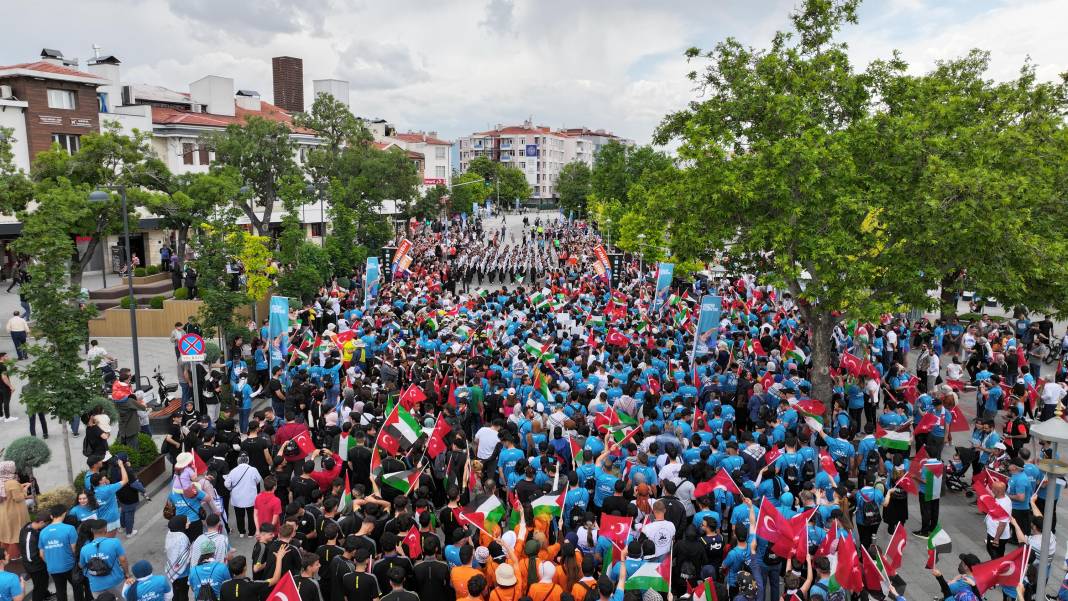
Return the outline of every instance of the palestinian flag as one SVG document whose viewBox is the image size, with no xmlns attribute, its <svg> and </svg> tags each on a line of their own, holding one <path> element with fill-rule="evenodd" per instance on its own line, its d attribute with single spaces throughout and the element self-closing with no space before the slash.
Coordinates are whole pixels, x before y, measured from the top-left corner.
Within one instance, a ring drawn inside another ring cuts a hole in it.
<svg viewBox="0 0 1068 601">
<path fill-rule="evenodd" d="M 888 431 L 877 425 L 876 429 L 877 445 L 881 447 L 893 450 L 909 451 L 912 441 L 912 437 L 910 432 L 904 432 Z"/>
<path fill-rule="evenodd" d="M 534 386 L 535 390 L 541 394 L 544 398 L 546 403 L 551 403 L 553 400 L 549 385 L 549 377 L 543 373 L 540 369 L 535 369 Z"/>
<path fill-rule="evenodd" d="M 718 601 L 715 582 L 711 578 L 707 578 L 699 583 L 691 592 L 691 601 Z"/>
<path fill-rule="evenodd" d="M 940 499 L 942 490 L 942 483 L 944 471 L 944 462 L 933 460 L 924 464 L 922 469 L 924 481 L 922 489 L 923 499 L 928 501 Z"/>
<path fill-rule="evenodd" d="M 628 426 L 638 426 L 638 420 L 634 417 L 624 412 L 620 412 L 616 411 L 615 414 L 620 424 Z"/>
<path fill-rule="evenodd" d="M 348 472 L 345 476 L 345 488 L 339 504 L 340 511 L 343 513 L 348 513 L 352 508 L 353 498 L 350 485 Z"/>
<path fill-rule="evenodd" d="M 636 435 L 638 428 L 620 424 L 622 425 L 607 427 L 608 432 L 612 437 L 616 446 L 620 446 Z"/>
<path fill-rule="evenodd" d="M 535 517 L 541 516 L 548 517 L 560 517 L 566 496 L 566 490 L 558 494 L 549 494 L 543 495 L 535 499 L 531 503 Z"/>
<path fill-rule="evenodd" d="M 939 522 L 929 535 L 927 539 L 928 558 L 926 566 L 926 569 L 931 569 L 935 567 L 939 553 L 952 553 L 952 541 L 948 533 L 943 530 Z"/>
<path fill-rule="evenodd" d="M 383 475 L 383 483 L 398 490 L 403 494 L 407 494 L 418 485 L 419 478 L 423 470 L 420 469 L 416 470 L 404 470 Z"/>
<path fill-rule="evenodd" d="M 609 545 L 603 557 L 602 568 L 602 574 L 607 574 L 612 566 L 616 561 L 616 551 L 614 545 Z"/>
<path fill-rule="evenodd" d="M 642 321 L 638 323 L 635 327 L 635 331 L 640 334 L 644 333 L 649 329 L 650 325 L 648 321 L 643 319 Z"/>
<path fill-rule="evenodd" d="M 424 322 L 431 331 L 438 331 L 438 323 L 436 317 L 430 317 Z"/>
<path fill-rule="evenodd" d="M 806 360 L 806 356 L 804 352 L 799 349 L 793 346 L 786 354 L 787 358 L 791 360 L 800 365 Z"/>
<path fill-rule="evenodd" d="M 399 403 L 392 407 L 377 437 L 376 446 L 381 448 L 391 455 L 395 455 L 402 451 L 407 451 L 416 443 L 422 434 L 422 429 L 418 421 Z"/>
<path fill-rule="evenodd" d="M 355 436 L 349 433 L 342 432 L 339 438 L 338 453 L 340 457 L 344 461 L 348 456 L 348 451 L 356 445 Z"/>
<path fill-rule="evenodd" d="M 461 523 L 465 521 L 474 525 L 482 530 L 486 530 L 487 525 L 493 526 L 499 524 L 503 518 L 505 511 L 504 505 L 495 495 L 482 495 L 463 508 L 460 513 Z"/>
<path fill-rule="evenodd" d="M 628 574 L 624 586 L 625 590 L 645 590 L 650 589 L 665 593 L 669 592 L 668 583 L 671 578 L 671 554 L 669 553 L 659 562 L 643 562 L 632 574 Z"/>
<path fill-rule="evenodd" d="M 669 296 L 666 303 L 669 306 L 675 306 L 679 304 L 682 300 L 678 295 L 672 293 Z"/>
<path fill-rule="evenodd" d="M 587 320 L 586 324 L 589 326 L 598 327 L 604 327 L 607 322 L 603 315 L 591 315 Z"/>
<path fill-rule="evenodd" d="M 549 352 L 552 347 L 552 345 L 533 338 L 528 338 L 523 348 L 539 361 L 551 361 L 555 359 L 555 355 Z"/>
<path fill-rule="evenodd" d="M 469 327 L 465 325 L 459 325 L 455 330 L 455 334 L 462 340 L 466 341 L 471 335 L 471 331 Z"/>
<path fill-rule="evenodd" d="M 529 298 L 530 305 L 535 308 L 539 308 L 546 305 L 550 303 L 550 299 L 547 295 L 540 291 L 538 291 L 531 295 Z"/>
<path fill-rule="evenodd" d="M 689 317 L 689 311 L 688 307 L 683 306 L 680 310 L 676 311 L 673 317 L 673 322 L 676 327 L 680 327 L 685 324 Z"/>
<path fill-rule="evenodd" d="M 484 299 L 488 297 L 489 293 L 489 291 L 485 289 L 480 289 L 478 292 L 478 296 Z"/>
<path fill-rule="evenodd" d="M 582 456 L 582 447 L 576 439 L 570 436 L 566 439 L 568 440 L 572 458 L 572 467 L 574 468 L 580 465 L 580 460 Z"/>
</svg>

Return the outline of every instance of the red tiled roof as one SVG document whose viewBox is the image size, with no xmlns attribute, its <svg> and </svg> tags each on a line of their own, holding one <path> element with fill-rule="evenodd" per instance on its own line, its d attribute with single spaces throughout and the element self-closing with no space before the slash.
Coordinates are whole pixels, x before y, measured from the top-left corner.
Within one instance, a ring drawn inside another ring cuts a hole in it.
<svg viewBox="0 0 1068 601">
<path fill-rule="evenodd" d="M 402 141 L 410 143 L 425 143 L 431 145 L 439 145 L 452 146 L 451 142 L 445 141 L 433 136 L 428 135 L 415 132 L 408 132 L 406 133 L 394 133 L 391 137 L 395 138 Z"/>
<path fill-rule="evenodd" d="M 104 79 L 96 75 L 43 61 L 36 61 L 36 62 L 16 64 L 5 66 L 0 66 L 0 71 L 9 70 L 20 69 L 73 77 L 87 78 L 105 81 Z"/>
<path fill-rule="evenodd" d="M 152 106 L 152 119 L 154 124 L 162 124 L 185 125 L 224 128 L 229 125 L 243 123 L 249 116 L 257 116 L 270 120 L 287 124 L 294 133 L 312 135 L 316 134 L 312 130 L 293 126 L 291 115 L 273 104 L 261 100 L 261 111 L 249 110 L 235 105 L 236 114 L 232 116 L 207 113 L 195 113 L 175 108 Z"/>
</svg>

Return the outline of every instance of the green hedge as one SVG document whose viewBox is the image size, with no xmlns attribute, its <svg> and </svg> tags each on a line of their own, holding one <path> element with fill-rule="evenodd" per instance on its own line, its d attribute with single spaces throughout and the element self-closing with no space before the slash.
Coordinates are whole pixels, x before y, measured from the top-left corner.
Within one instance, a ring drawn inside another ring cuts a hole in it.
<svg viewBox="0 0 1068 601">
<path fill-rule="evenodd" d="M 181 287 L 174 291 L 174 300 L 187 300 L 189 297 L 189 291 L 186 287 Z"/>
<path fill-rule="evenodd" d="M 164 301 L 164 296 L 156 296 L 151 298 L 149 304 L 150 308 L 155 309 L 163 309 Z"/>
<path fill-rule="evenodd" d="M 153 264 L 146 267 L 146 271 L 147 275 L 151 276 L 159 273 L 161 268 L 157 265 Z"/>
<path fill-rule="evenodd" d="M 160 455 L 157 447 L 151 436 L 143 433 L 138 434 L 139 449 L 134 449 L 126 445 L 116 443 L 108 447 L 113 456 L 124 452 L 128 455 L 132 468 L 136 470 L 145 467 L 153 461 Z"/>
<path fill-rule="evenodd" d="M 129 296 L 125 296 L 120 299 L 119 306 L 123 309 L 129 309 L 131 305 Z"/>
<path fill-rule="evenodd" d="M 134 269 L 134 276 L 137 277 L 145 277 L 146 275 L 146 269 L 143 267 L 138 267 Z"/>
</svg>

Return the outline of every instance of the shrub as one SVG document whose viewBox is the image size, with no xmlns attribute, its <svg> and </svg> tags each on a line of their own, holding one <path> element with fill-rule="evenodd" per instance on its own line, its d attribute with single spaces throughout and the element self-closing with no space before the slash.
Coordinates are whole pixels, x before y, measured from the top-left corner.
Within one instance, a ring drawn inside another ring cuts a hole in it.
<svg viewBox="0 0 1068 601">
<path fill-rule="evenodd" d="M 151 435 L 142 432 L 138 434 L 139 450 L 139 454 L 141 457 L 142 465 L 147 465 L 156 459 L 160 455 L 159 450 L 154 440 Z"/>
<path fill-rule="evenodd" d="M 349 289 L 351 288 L 352 283 L 350 279 L 346 277 L 341 277 L 337 279 L 337 283 L 340 288 Z"/>
<path fill-rule="evenodd" d="M 99 406 L 103 413 L 108 415 L 114 428 L 117 427 L 119 418 L 117 408 L 111 399 L 103 397 L 100 397 L 90 404 L 90 409 Z"/>
<path fill-rule="evenodd" d="M 145 277 L 146 275 L 146 269 L 143 267 L 138 267 L 134 269 L 134 276 L 137 277 Z"/>
<path fill-rule="evenodd" d="M 38 510 L 48 511 L 53 505 L 60 505 L 67 508 L 72 507 L 76 502 L 78 493 L 70 486 L 65 486 L 40 493 L 36 497 L 36 502 Z"/>
<path fill-rule="evenodd" d="M 154 264 L 147 266 L 146 273 L 148 276 L 157 275 L 160 271 L 160 266 Z"/>
<path fill-rule="evenodd" d="M 131 307 L 130 298 L 128 295 L 120 298 L 120 307 L 127 310 Z"/>
<path fill-rule="evenodd" d="M 205 340 L 205 346 L 206 362 L 209 364 L 217 363 L 222 355 L 222 352 L 218 344 L 209 340 Z"/>
<path fill-rule="evenodd" d="M 26 436 L 17 438 L 7 445 L 4 455 L 5 459 L 15 462 L 18 471 L 24 473 L 28 472 L 47 463 L 51 458 L 51 452 L 47 444 L 42 440 L 32 436 Z"/>
<path fill-rule="evenodd" d="M 120 443 L 115 443 L 110 445 L 108 449 L 112 456 L 117 456 L 123 453 L 125 453 L 133 468 L 139 467 L 138 463 L 139 453 L 131 447 Z"/>
<path fill-rule="evenodd" d="M 174 291 L 174 299 L 179 300 L 187 300 L 189 297 L 189 291 L 186 287 L 181 287 Z"/>
<path fill-rule="evenodd" d="M 153 309 L 163 309 L 164 301 L 164 296 L 155 296 L 150 299 L 149 307 Z"/>
<path fill-rule="evenodd" d="M 75 501 L 78 494 L 79 496 L 84 490 L 84 484 L 85 476 L 88 470 L 83 470 L 77 473 L 72 484 L 75 494 Z"/>
</svg>

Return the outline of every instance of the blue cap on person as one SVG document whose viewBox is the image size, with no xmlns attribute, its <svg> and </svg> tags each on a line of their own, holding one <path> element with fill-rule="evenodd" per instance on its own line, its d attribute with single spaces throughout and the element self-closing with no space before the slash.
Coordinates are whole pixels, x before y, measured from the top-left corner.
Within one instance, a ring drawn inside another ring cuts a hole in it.
<svg viewBox="0 0 1068 601">
<path fill-rule="evenodd" d="M 152 574 L 152 565 L 146 560 L 140 560 L 133 565 L 131 571 L 134 577 L 139 579 L 147 577 Z"/>
</svg>

